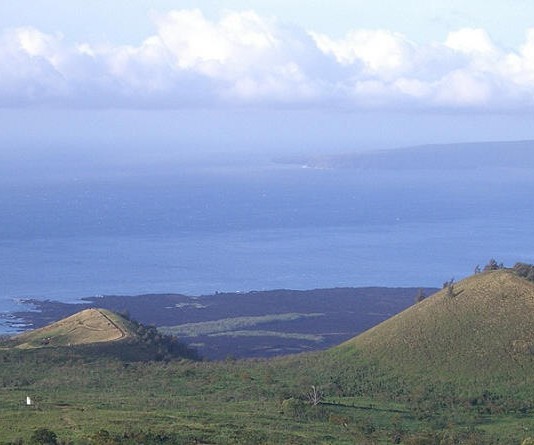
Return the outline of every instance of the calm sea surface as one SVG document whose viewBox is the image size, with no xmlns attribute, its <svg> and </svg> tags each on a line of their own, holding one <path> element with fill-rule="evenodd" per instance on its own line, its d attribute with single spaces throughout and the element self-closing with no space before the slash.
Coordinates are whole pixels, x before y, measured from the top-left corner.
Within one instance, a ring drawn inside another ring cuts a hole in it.
<svg viewBox="0 0 534 445">
<path fill-rule="evenodd" d="M 510 265 L 517 261 L 534 262 L 534 176 L 529 170 L 475 170 L 458 172 L 322 170 L 270 166 L 245 168 L 181 169 L 163 174 L 141 174 L 65 180 L 27 181 L 0 184 L 0 311 L 11 311 L 21 307 L 17 299 L 29 297 L 67 301 L 99 294 L 129 294 L 171 292 L 190 294 L 282 288 L 304 289 L 345 286 L 440 286 L 444 281 L 469 275 L 477 264 L 483 264 L 491 257 Z"/>
</svg>

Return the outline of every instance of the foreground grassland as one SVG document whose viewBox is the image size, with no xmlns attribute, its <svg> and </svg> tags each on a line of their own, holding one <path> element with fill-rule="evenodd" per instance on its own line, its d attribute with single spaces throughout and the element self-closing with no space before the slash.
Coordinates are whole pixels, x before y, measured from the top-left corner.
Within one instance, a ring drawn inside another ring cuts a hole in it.
<svg viewBox="0 0 534 445">
<path fill-rule="evenodd" d="M 352 340 L 330 350 L 269 360 L 205 362 L 171 358 L 187 352 L 153 330 L 131 322 L 121 325 L 126 339 L 115 341 L 59 347 L 8 348 L 0 350 L 0 443 L 134 444 L 391 444 L 426 445 L 527 444 L 534 435 L 534 284 L 508 269 L 482 273 L 456 283 Z M 42 427 L 57 435 L 58 440 L 47 441 L 35 432 Z M 66 331 L 78 333 L 78 324 L 59 324 L 62 342 Z M 41 331 L 18 340 L 34 345 L 43 338 Z M 120 325 L 120 320 L 98 327 L 98 338 L 103 328 Z M 25 407 L 26 396 L 35 402 Z M 93 318 L 84 325 L 95 327 Z"/>
<path fill-rule="evenodd" d="M 55 432 L 63 443 L 90 444 L 104 443 L 253 444 L 368 444 L 392 443 L 421 444 L 491 443 L 520 444 L 534 429 L 534 417 L 531 407 L 520 405 L 530 394 L 485 394 L 483 387 L 469 382 L 452 391 L 449 382 L 433 382 L 433 376 L 418 382 L 402 381 L 352 357 L 352 365 L 341 370 L 340 365 L 347 357 L 337 350 L 329 355 L 312 355 L 269 361 L 247 361 L 208 363 L 191 361 L 131 363 L 109 358 L 88 358 L 88 351 L 74 349 L 66 356 L 58 351 L 4 351 L 0 354 L 2 387 L 0 391 L 0 443 L 27 443 L 36 429 L 45 427 Z M 307 394 L 315 384 L 325 395 L 317 406 L 309 405 Z M 26 396 L 32 397 L 35 406 L 24 406 Z"/>
</svg>

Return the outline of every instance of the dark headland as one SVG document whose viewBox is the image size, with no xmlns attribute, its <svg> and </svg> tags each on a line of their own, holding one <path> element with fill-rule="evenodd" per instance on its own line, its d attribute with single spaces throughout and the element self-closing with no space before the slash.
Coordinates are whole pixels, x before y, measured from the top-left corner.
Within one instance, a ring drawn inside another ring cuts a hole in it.
<svg viewBox="0 0 534 445">
<path fill-rule="evenodd" d="M 361 287 L 306 290 L 281 290 L 222 293 L 200 296 L 189 296 L 178 294 L 150 294 L 134 296 L 106 296 L 83 298 L 79 304 L 47 300 L 24 300 L 32 309 L 11 314 L 28 329 L 39 328 L 88 308 L 98 307 L 125 314 L 142 323 L 155 326 L 163 332 L 177 335 L 182 341 L 198 350 L 201 356 L 210 359 L 264 357 L 323 349 L 339 344 L 372 327 L 412 305 L 419 294 L 432 295 L 437 289 L 430 288 L 405 288 Z"/>
</svg>

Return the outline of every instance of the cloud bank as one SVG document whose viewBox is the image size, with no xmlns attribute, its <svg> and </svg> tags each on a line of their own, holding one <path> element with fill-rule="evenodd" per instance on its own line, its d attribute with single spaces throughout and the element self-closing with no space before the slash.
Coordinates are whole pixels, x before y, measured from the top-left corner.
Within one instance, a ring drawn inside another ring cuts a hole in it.
<svg viewBox="0 0 534 445">
<path fill-rule="evenodd" d="M 451 33 L 441 42 L 415 43 L 402 34 L 383 29 L 356 29 L 350 31 L 341 39 L 284 24 L 271 17 L 263 17 L 251 11 L 229 12 L 216 21 L 208 20 L 200 10 L 179 10 L 151 16 L 156 32 L 137 45 L 91 44 L 71 41 L 61 34 L 48 34 L 32 27 L 7 29 L 0 33 L 0 107 L 47 106 L 93 108 L 133 107 L 140 108 L 234 107 L 304 107 L 351 109 L 383 109 L 513 111 L 534 108 L 534 29 L 527 30 L 525 41 L 519 48 L 508 50 L 498 47 L 483 29 L 461 29 Z"/>
</svg>

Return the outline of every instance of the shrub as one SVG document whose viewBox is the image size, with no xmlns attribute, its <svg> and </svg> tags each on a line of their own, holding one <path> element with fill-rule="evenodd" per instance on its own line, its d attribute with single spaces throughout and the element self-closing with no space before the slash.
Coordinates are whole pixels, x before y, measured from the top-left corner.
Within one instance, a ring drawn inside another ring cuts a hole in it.
<svg viewBox="0 0 534 445">
<path fill-rule="evenodd" d="M 30 438 L 30 444 L 35 445 L 57 445 L 58 443 L 57 437 L 56 433 L 46 428 L 40 428 L 35 430 Z"/>
<path fill-rule="evenodd" d="M 291 418 L 296 419 L 301 419 L 305 417 L 307 405 L 301 400 L 293 398 L 288 398 L 283 401 L 281 406 L 283 414 Z"/>
<path fill-rule="evenodd" d="M 503 263 L 497 263 L 497 261 L 493 258 L 489 260 L 489 261 L 484 267 L 483 271 L 492 271 L 497 270 L 505 268 L 504 267 Z"/>
<path fill-rule="evenodd" d="M 118 443 L 117 442 L 107 430 L 102 429 L 96 433 L 91 437 L 91 439 L 90 443 L 96 445 L 112 445 L 116 443 Z"/>
<path fill-rule="evenodd" d="M 517 273 L 516 274 L 530 281 L 534 281 L 534 265 L 523 263 L 518 262 L 513 266 L 513 270 Z"/>
</svg>

